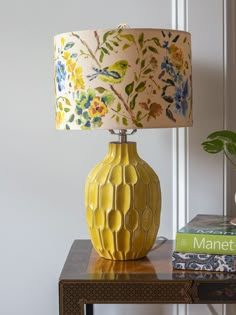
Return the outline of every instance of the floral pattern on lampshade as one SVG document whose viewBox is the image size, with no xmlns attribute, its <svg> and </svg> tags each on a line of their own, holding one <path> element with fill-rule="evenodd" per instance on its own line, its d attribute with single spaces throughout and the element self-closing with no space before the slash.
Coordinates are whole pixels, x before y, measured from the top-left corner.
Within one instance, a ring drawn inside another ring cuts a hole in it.
<svg viewBox="0 0 236 315">
<path fill-rule="evenodd" d="M 191 51 L 190 34 L 182 31 L 151 29 L 114 29 L 110 30 L 98 30 L 71 32 L 54 36 L 54 56 L 56 103 L 56 129 L 126 129 L 192 126 L 192 89 L 191 66 Z"/>
</svg>

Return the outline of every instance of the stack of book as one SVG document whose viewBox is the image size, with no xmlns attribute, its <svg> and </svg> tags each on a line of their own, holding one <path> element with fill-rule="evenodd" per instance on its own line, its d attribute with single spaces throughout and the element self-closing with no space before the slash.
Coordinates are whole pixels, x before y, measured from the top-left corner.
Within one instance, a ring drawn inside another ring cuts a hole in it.
<svg viewBox="0 0 236 315">
<path fill-rule="evenodd" d="M 197 215 L 185 226 L 178 231 L 176 235 L 176 246 L 172 256 L 172 264 L 174 269 L 191 270 L 213 271 L 232 272 L 236 272 L 236 226 L 231 223 L 232 218 L 227 216 L 215 215 Z"/>
</svg>

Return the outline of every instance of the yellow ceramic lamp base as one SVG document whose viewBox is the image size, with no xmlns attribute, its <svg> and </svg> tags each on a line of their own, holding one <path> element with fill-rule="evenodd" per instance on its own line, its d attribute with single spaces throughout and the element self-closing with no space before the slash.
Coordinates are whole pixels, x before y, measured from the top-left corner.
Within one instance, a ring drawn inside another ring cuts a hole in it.
<svg viewBox="0 0 236 315">
<path fill-rule="evenodd" d="M 107 259 L 120 260 L 138 259 L 145 256 L 154 244 L 159 227 L 160 221 L 161 199 L 160 183 L 158 177 L 151 167 L 143 160 L 138 155 L 136 149 L 136 143 L 132 142 L 122 143 L 109 143 L 109 148 L 106 156 L 90 173 L 86 182 L 85 195 L 85 201 L 88 227 L 92 243 L 99 255 Z"/>
</svg>

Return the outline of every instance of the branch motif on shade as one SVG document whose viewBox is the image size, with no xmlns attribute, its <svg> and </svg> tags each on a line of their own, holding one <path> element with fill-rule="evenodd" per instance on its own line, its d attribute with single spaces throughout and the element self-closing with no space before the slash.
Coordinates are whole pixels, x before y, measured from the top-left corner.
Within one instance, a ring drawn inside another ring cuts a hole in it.
<svg viewBox="0 0 236 315">
<path fill-rule="evenodd" d="M 73 32 L 61 34 L 54 37 L 54 49 L 56 104 L 56 129 L 127 129 L 170 127 L 192 126 L 192 90 L 191 67 L 191 51 L 190 34 L 182 31 L 151 29 L 113 29 L 111 30 L 97 30 Z"/>
</svg>

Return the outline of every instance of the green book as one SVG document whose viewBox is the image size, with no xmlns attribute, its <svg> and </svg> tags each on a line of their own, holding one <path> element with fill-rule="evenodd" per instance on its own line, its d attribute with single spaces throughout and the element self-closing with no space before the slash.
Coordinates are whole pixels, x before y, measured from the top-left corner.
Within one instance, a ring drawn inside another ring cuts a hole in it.
<svg viewBox="0 0 236 315">
<path fill-rule="evenodd" d="M 218 215 L 202 215 L 202 214 L 194 217 L 189 223 L 179 230 L 176 234 L 176 251 L 181 252 L 203 253 L 210 254 L 231 254 L 236 255 L 236 226 L 231 223 L 233 217 Z"/>
</svg>

